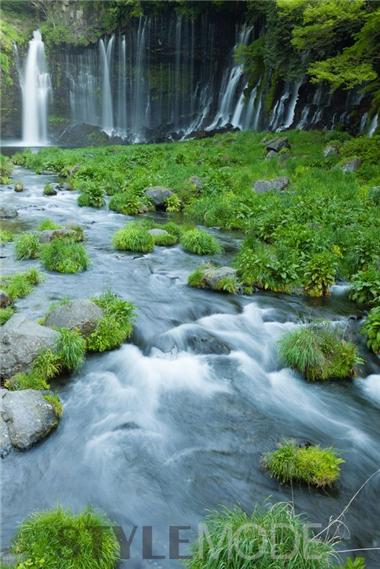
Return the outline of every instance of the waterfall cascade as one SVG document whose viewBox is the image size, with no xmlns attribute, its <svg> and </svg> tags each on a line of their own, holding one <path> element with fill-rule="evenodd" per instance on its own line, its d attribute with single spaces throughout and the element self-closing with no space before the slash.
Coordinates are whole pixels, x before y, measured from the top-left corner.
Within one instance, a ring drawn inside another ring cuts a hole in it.
<svg viewBox="0 0 380 569">
<path fill-rule="evenodd" d="M 48 144 L 47 124 L 48 106 L 48 99 L 51 92 L 51 85 L 50 76 L 47 69 L 44 44 L 39 30 L 33 31 L 33 38 L 29 43 L 29 48 L 24 68 L 23 70 L 19 65 L 19 76 L 22 93 L 22 104 L 23 108 L 22 117 L 22 132 L 23 144 L 30 146 L 36 146 Z"/>
</svg>

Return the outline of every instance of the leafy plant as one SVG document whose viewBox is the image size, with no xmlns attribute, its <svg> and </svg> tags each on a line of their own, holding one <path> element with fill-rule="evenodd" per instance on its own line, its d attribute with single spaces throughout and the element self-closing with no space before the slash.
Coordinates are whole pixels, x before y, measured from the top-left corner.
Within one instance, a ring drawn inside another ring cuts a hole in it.
<svg viewBox="0 0 380 569">
<path fill-rule="evenodd" d="M 340 474 L 340 465 L 345 461 L 339 458 L 334 450 L 330 448 L 324 449 L 318 446 L 310 445 L 305 446 L 299 445 L 293 441 L 286 441 L 275 451 L 268 453 L 264 456 L 264 464 L 272 476 L 283 483 L 289 483 L 294 481 L 302 482 L 319 487 L 324 487 L 332 485 L 338 478 Z"/>
<path fill-rule="evenodd" d="M 329 295 L 329 287 L 334 284 L 338 265 L 336 257 L 333 252 L 324 251 L 323 252 L 314 254 L 307 262 L 305 265 L 303 273 L 303 281 L 305 293 L 311 296 L 316 297 Z"/>
<path fill-rule="evenodd" d="M 332 327 L 327 321 L 321 323 L 305 325 L 284 335 L 279 343 L 280 356 L 286 364 L 300 372 L 310 381 L 323 381 L 330 379 L 350 378 L 354 376 L 356 365 L 362 363 L 355 346 L 343 339 L 340 330 Z"/>
<path fill-rule="evenodd" d="M 63 569 L 70 569 L 77 567 L 83 569 L 114 569 L 120 553 L 119 545 L 112 525 L 108 518 L 90 509 L 85 510 L 78 514 L 74 514 L 70 511 L 59 507 L 53 510 L 34 514 L 27 518 L 19 527 L 12 549 L 14 553 L 23 555 L 27 561 L 22 563 L 32 562 L 32 567 L 40 567 L 39 562 L 44 559 L 46 569 L 58 568 Z"/>
<path fill-rule="evenodd" d="M 104 316 L 97 324 L 95 331 L 91 334 L 87 340 L 87 350 L 101 352 L 117 348 L 131 335 L 133 328 L 133 322 L 135 314 L 135 307 L 130 303 L 108 290 L 99 297 L 96 297 L 92 300 L 103 310 Z"/>
<path fill-rule="evenodd" d="M 153 251 L 154 247 L 154 239 L 145 228 L 137 224 L 130 223 L 115 233 L 113 237 L 113 246 L 119 250 L 146 253 Z"/>
<path fill-rule="evenodd" d="M 222 248 L 218 242 L 213 236 L 206 232 L 202 230 L 197 229 L 193 229 L 185 232 L 181 238 L 181 244 L 185 251 L 199 255 L 213 255 L 221 252 Z"/>
<path fill-rule="evenodd" d="M 84 206 L 98 208 L 102 208 L 105 204 L 105 193 L 103 188 L 95 182 L 89 182 L 89 181 L 81 184 L 81 193 L 77 201 L 78 205 L 82 207 Z"/>
<path fill-rule="evenodd" d="M 47 270 L 64 273 L 75 273 L 79 271 L 83 271 L 87 269 L 89 265 L 89 259 L 86 250 L 83 245 L 68 238 L 61 239 L 55 239 L 41 248 L 41 259 L 44 266 Z"/>
<path fill-rule="evenodd" d="M 371 267 L 368 269 L 357 273 L 352 280 L 352 287 L 350 294 L 351 299 L 359 304 L 368 305 L 376 304 L 380 302 L 380 271 L 375 267 Z"/>
<path fill-rule="evenodd" d="M 166 211 L 169 213 L 175 213 L 180 211 L 181 209 L 181 202 L 180 198 L 175 194 L 173 194 L 165 201 Z"/>
<path fill-rule="evenodd" d="M 367 346 L 375 353 L 380 354 L 380 306 L 372 308 L 369 312 L 362 329 L 362 333 L 367 336 Z"/>
<path fill-rule="evenodd" d="M 38 258 L 40 254 L 41 245 L 40 244 L 38 235 L 30 232 L 25 232 L 16 237 L 15 242 L 15 249 L 16 259 L 21 260 Z"/>
</svg>

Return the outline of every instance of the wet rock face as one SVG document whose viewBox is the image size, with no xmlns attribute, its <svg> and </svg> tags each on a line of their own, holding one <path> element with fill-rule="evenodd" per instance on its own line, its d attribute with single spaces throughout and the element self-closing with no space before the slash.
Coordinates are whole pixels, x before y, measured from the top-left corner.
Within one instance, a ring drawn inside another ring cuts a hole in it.
<svg viewBox="0 0 380 569">
<path fill-rule="evenodd" d="M 78 329 L 83 336 L 87 337 L 94 331 L 98 323 L 103 317 L 103 311 L 93 302 L 87 299 L 77 299 L 59 306 L 49 313 L 44 324 L 49 328 L 61 328 Z"/>
<path fill-rule="evenodd" d="M 152 342 L 151 348 L 155 348 L 164 353 L 172 353 L 180 351 L 186 351 L 198 354 L 229 354 L 230 350 L 229 346 L 201 327 L 196 325 L 190 325 L 182 328 L 180 335 L 173 335 L 169 332 L 161 335 Z"/>
<path fill-rule="evenodd" d="M 226 267 L 212 268 L 206 269 L 203 273 L 203 280 L 205 285 L 212 289 L 218 290 L 219 286 L 223 280 L 227 278 L 231 278 L 235 279 L 237 276 L 237 271 L 231 267 L 225 266 Z"/>
<path fill-rule="evenodd" d="M 283 176 L 270 180 L 259 180 L 254 183 L 254 188 L 255 192 L 259 193 L 263 193 L 274 190 L 277 191 L 283 191 L 288 187 L 289 183 L 289 178 L 285 176 Z"/>
<path fill-rule="evenodd" d="M 169 188 L 158 186 L 152 186 L 154 187 L 149 187 L 144 190 L 145 195 L 149 198 L 157 209 L 165 209 L 166 200 L 173 195 L 173 191 Z"/>
<path fill-rule="evenodd" d="M 49 348 L 53 348 L 58 338 L 58 333 L 55 331 L 40 325 L 35 322 L 28 320 L 21 314 L 16 314 L 9 319 L 0 331 L 0 350 L 1 354 L 0 371 L 1 378 L 7 379 L 20 372 L 27 372 L 30 368 L 33 361 L 39 354 L 42 351 Z"/>
<path fill-rule="evenodd" d="M 1 418 L 0 427 L 0 452 L 6 453 L 9 452 L 11 446 L 20 449 L 27 449 L 45 437 L 57 426 L 59 421 L 53 406 L 44 397 L 43 392 L 34 390 L 10 391 L 3 389 L 0 392 L 0 414 Z"/>
</svg>

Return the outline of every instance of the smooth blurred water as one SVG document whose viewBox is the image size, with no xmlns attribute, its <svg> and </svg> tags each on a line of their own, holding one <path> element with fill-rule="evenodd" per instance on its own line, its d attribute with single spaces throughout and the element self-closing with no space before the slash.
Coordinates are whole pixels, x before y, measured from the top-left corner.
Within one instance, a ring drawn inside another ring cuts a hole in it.
<svg viewBox="0 0 380 569">
<path fill-rule="evenodd" d="M 184 253 L 180 247 L 157 249 L 145 256 L 114 251 L 111 245 L 112 234 L 130 218 L 108 211 L 76 207 L 76 193 L 60 192 L 56 197 L 43 197 L 42 189 L 55 176 L 37 176 L 18 168 L 15 178 L 23 180 L 26 189 L 21 195 L 6 187 L 0 189 L 4 204 L 18 208 L 19 218 L 4 223 L 4 227 L 34 228 L 42 218 L 50 217 L 59 223 L 78 222 L 85 228 L 92 265 L 87 272 L 75 275 L 46 274 L 46 280 L 16 306 L 31 318 L 41 318 L 50 303 L 65 297 L 89 297 L 111 288 L 137 305 L 137 320 L 132 341 L 111 353 L 90 356 L 83 368 L 70 379 L 59 381 L 58 390 L 66 411 L 57 432 L 28 452 L 14 452 L 2 461 L 3 539 L 7 545 L 18 523 L 31 512 L 61 504 L 78 509 L 90 503 L 105 511 L 129 534 L 133 526 L 153 525 L 155 553 L 167 553 L 169 525 L 190 525 L 194 529 L 209 508 L 239 503 L 248 510 L 269 497 L 273 501 L 294 499 L 296 511 L 306 513 L 312 522 L 326 525 L 330 517 L 337 515 L 368 476 L 380 467 L 380 378 L 378 360 L 366 352 L 368 363 L 360 380 L 311 385 L 280 363 L 275 346 L 279 337 L 305 317 L 327 317 L 358 330 L 357 309 L 338 293 L 330 299 L 316 300 L 259 294 L 249 297 L 228 296 L 189 288 L 186 284 L 189 273 L 204 259 Z M 342 478 L 333 492 L 322 492 L 296 486 L 292 490 L 270 479 L 261 466 L 261 455 L 287 436 L 337 448 L 346 461 L 342 468 Z M 345 534 L 341 549 L 380 546 L 379 509 L 380 476 L 367 485 L 343 518 L 351 536 Z M 131 548 L 135 561 L 125 567 L 179 567 L 179 561 L 141 561 L 141 531 Z M 213 230 L 228 251 L 215 260 L 229 263 L 240 242 L 236 236 Z M 11 243 L 2 248 L 2 257 L 9 272 L 39 265 L 37 261 L 15 262 Z M 367 556 L 367 569 L 378 567 L 380 557 L 374 552 Z"/>
</svg>

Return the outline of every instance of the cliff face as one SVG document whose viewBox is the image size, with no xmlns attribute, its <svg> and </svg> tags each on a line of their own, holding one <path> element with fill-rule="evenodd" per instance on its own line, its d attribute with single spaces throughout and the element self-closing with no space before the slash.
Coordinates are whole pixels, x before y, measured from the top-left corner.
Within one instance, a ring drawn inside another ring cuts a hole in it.
<svg viewBox="0 0 380 569">
<path fill-rule="evenodd" d="M 91 14 L 85 6 L 65 0 L 60 5 L 61 28 L 48 29 L 45 23 L 41 25 L 52 87 L 48 104 L 48 116 L 50 139 L 56 142 L 81 143 L 81 131 L 91 135 L 93 142 L 106 140 L 105 134 L 128 142 L 151 141 L 183 137 L 196 131 L 222 128 L 228 125 L 243 129 L 329 128 L 340 127 L 356 132 L 366 132 L 370 126 L 367 98 L 352 92 L 335 92 L 332 96 L 325 85 L 310 85 L 304 75 L 288 82 L 276 78 L 275 70 L 265 69 L 257 73 L 257 81 L 248 83 L 242 59 L 240 63 L 236 60 L 237 46 L 247 45 L 261 34 L 258 25 L 250 25 L 240 2 L 229 12 L 211 7 L 192 14 L 181 13 L 167 5 L 165 9 L 129 17 L 127 21 L 93 42 L 99 32 L 99 14 Z M 2 113 L 2 138 L 21 138 L 21 84 L 27 49 L 25 45 L 12 65 L 13 83 L 6 95 L 6 112 Z M 68 30 L 79 38 L 74 46 L 72 36 L 68 37 Z"/>
</svg>

